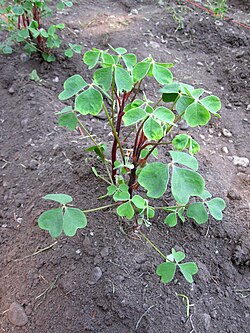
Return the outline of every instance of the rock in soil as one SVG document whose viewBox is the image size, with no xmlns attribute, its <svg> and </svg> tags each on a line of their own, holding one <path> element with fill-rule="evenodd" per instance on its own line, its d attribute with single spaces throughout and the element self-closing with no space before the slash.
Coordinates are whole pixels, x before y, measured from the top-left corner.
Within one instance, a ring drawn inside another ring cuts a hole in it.
<svg viewBox="0 0 250 333">
<path fill-rule="evenodd" d="M 249 164 L 249 159 L 245 157 L 243 157 L 233 156 L 233 164 L 237 166 L 247 167 Z"/>
<path fill-rule="evenodd" d="M 20 326 L 19 327 L 27 325 L 28 319 L 23 307 L 18 303 L 15 302 L 11 304 L 8 313 L 8 318 L 10 322 L 11 323 L 16 326 Z"/>
<path fill-rule="evenodd" d="M 92 285 L 96 284 L 100 279 L 102 276 L 102 271 L 100 267 L 96 266 L 93 270 L 91 276 L 89 280 L 89 284 Z"/>
</svg>

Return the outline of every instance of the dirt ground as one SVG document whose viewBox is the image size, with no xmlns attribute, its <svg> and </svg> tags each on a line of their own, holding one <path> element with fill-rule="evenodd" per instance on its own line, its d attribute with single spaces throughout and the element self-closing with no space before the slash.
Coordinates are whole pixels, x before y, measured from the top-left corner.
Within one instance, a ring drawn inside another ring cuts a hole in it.
<svg viewBox="0 0 250 333">
<path fill-rule="evenodd" d="M 98 162 L 83 150 L 90 144 L 75 131 L 70 133 L 57 125 L 56 113 L 64 106 L 57 98 L 65 79 L 76 73 L 87 76 L 88 72 L 79 55 L 67 60 L 58 52 L 58 61 L 52 64 L 43 63 L 37 55 L 28 60 L 20 50 L 9 56 L 0 56 L 0 208 L 0 326 L 1 332 L 30 333 L 80 333 L 84 332 L 107 333 L 204 333 L 248 333 L 250 324 L 250 252 L 249 229 L 250 178 L 249 167 L 236 165 L 234 156 L 250 158 L 249 122 L 250 118 L 249 82 L 250 72 L 250 30 L 229 21 L 220 21 L 203 11 L 179 1 L 182 5 L 177 6 L 175 1 L 131 0 L 112 1 L 108 0 L 80 1 L 68 10 L 54 17 L 55 22 L 64 22 L 67 27 L 63 33 L 64 40 L 82 44 L 84 52 L 92 47 L 107 48 L 109 44 L 126 48 L 140 59 L 152 54 L 157 60 L 175 63 L 173 73 L 178 80 L 200 86 L 218 95 L 223 101 L 222 119 L 213 119 L 209 125 L 194 130 L 194 135 L 201 145 L 199 157 L 202 173 L 211 192 L 224 198 L 227 204 L 223 221 L 219 222 L 211 218 L 208 224 L 198 226 L 192 223 L 179 224 L 171 230 L 162 223 L 162 214 L 156 214 L 151 230 L 143 230 L 165 254 L 173 247 L 186 250 L 187 259 L 197 262 L 199 271 L 193 284 L 187 284 L 179 274 L 171 285 L 163 285 L 154 272 L 161 259 L 145 242 L 124 234 L 121 222 L 111 210 L 88 214 L 88 227 L 80 231 L 72 238 L 61 237 L 56 241 L 38 227 L 37 218 L 49 205 L 40 198 L 47 193 L 66 193 L 73 196 L 77 206 L 86 209 L 101 205 L 98 197 L 106 192 L 106 186 L 98 181 L 90 170 L 92 165 L 98 166 Z M 242 20 L 250 26 L 249 1 L 231 0 L 228 16 Z M 26 326 L 19 327 L 10 322 L 9 308 L 14 301 L 21 305 L 28 319 Z M 88 117 L 86 123 L 91 132 L 94 127 L 98 136 L 112 140 L 102 120 Z M 188 296 L 191 304 L 190 316 L 186 316 L 186 307 L 178 293 Z M 28 74 L 35 68 L 43 82 L 30 81 Z M 183 29 L 176 30 L 178 23 L 173 17 L 175 12 L 183 18 Z M 148 86 L 147 92 L 153 99 L 159 87 Z M 36 251 L 47 247 L 48 250 L 32 255 Z"/>
</svg>

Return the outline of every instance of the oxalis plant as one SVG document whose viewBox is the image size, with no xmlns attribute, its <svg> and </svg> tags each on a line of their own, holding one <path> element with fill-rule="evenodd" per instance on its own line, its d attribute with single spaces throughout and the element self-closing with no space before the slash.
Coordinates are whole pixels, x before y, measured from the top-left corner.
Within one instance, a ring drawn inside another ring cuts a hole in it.
<svg viewBox="0 0 250 333">
<path fill-rule="evenodd" d="M 41 228 L 49 231 L 51 237 L 57 237 L 63 232 L 68 236 L 74 236 L 77 229 L 86 227 L 87 223 L 86 213 L 115 207 L 118 216 L 131 221 L 134 231 L 154 248 L 165 261 L 156 268 L 156 272 L 164 284 L 173 280 L 177 266 L 188 282 L 193 282 L 193 276 L 199 270 L 194 262 L 182 262 L 185 258 L 184 252 L 173 249 L 170 255 L 165 255 L 141 230 L 143 226 L 150 227 L 156 211 L 160 210 L 166 213 L 165 218 L 162 222 L 171 228 L 176 226 L 179 220 L 182 224 L 188 219 L 192 219 L 199 225 L 207 222 L 210 214 L 217 220 L 221 220 L 225 202 L 222 198 L 214 197 L 206 190 L 204 178 L 198 173 L 198 160 L 193 156 L 201 150 L 198 142 L 189 134 L 180 133 L 178 126 L 180 120 L 186 121 L 190 128 L 206 125 L 212 116 L 219 117 L 218 111 L 221 107 L 220 99 L 201 88 L 195 88 L 188 84 L 174 81 L 170 69 L 172 64 L 157 62 L 151 56 L 139 62 L 135 54 L 127 53 L 127 49 L 110 47 L 111 51 L 107 50 L 103 51 L 95 48 L 85 53 L 83 59 L 89 70 L 95 69 L 92 82 L 87 83 L 81 75 L 73 75 L 64 82 L 64 89 L 58 97 L 62 102 L 68 100 L 71 104 L 59 112 L 59 125 L 74 131 L 78 126 L 86 134 L 93 143 L 86 151 L 96 153 L 104 165 L 102 174 L 92 167 L 94 174 L 107 183 L 107 194 L 102 197 L 110 197 L 112 203 L 99 207 L 83 210 L 72 206 L 73 197 L 65 194 L 48 194 L 43 199 L 57 201 L 61 207 L 45 211 L 39 218 L 38 223 Z M 97 117 L 100 112 L 104 112 L 107 123 L 110 127 L 113 137 L 111 152 L 107 151 L 107 146 L 90 133 L 83 120 L 86 115 Z M 148 83 L 154 80 L 161 86 L 158 100 L 150 99 L 143 90 L 144 81 Z M 157 161 L 159 148 L 164 148 L 163 161 Z M 167 199 L 166 192 L 172 196 L 171 201 Z"/>
<path fill-rule="evenodd" d="M 56 60 L 53 50 L 61 47 L 62 41 L 57 33 L 58 30 L 64 29 L 65 25 L 61 23 L 54 25 L 50 25 L 47 30 L 43 24 L 43 19 L 52 16 L 52 11 L 49 6 L 50 0 L 15 0 L 11 1 L 5 0 L 0 0 L 0 29 L 7 31 L 9 34 L 4 43 L 0 44 L 0 52 L 4 54 L 10 54 L 13 52 L 13 48 L 16 43 L 22 43 L 24 46 L 24 51 L 29 54 L 36 52 L 39 52 L 46 61 L 51 62 Z M 67 57 L 72 57 L 74 53 L 81 53 L 82 47 L 79 45 L 69 43 L 68 47 L 64 52 Z M 74 4 L 70 1 L 63 0 L 57 3 L 57 9 L 61 10 L 66 7 L 70 7 Z"/>
</svg>

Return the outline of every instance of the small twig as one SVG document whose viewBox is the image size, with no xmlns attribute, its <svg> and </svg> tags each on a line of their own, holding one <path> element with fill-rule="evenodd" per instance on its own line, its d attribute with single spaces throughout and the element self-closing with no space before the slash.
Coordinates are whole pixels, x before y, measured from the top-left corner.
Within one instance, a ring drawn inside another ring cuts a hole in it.
<svg viewBox="0 0 250 333">
<path fill-rule="evenodd" d="M 182 300 L 186 302 L 186 314 L 188 318 L 190 315 L 190 307 L 193 307 L 194 305 L 195 304 L 190 304 L 189 297 L 183 294 L 178 294 L 176 293 L 177 296 L 182 297 Z"/>
<path fill-rule="evenodd" d="M 21 261 L 36 255 L 47 250 L 51 248 L 56 244 L 57 244 L 57 241 L 54 242 L 54 243 L 48 246 L 33 253 L 24 257 L 19 259 L 16 259 L 13 261 L 17 262 Z"/>
<path fill-rule="evenodd" d="M 137 322 L 135 328 L 137 330 L 139 326 L 141 321 L 146 315 L 149 311 L 151 309 L 157 305 L 151 305 L 142 315 Z"/>
<path fill-rule="evenodd" d="M 191 324 L 192 330 L 190 333 L 194 333 L 192 332 L 196 333 L 196 331 L 194 327 L 192 319 L 192 314 L 189 318 Z"/>
<path fill-rule="evenodd" d="M 46 290 L 36 297 L 35 300 L 36 300 L 43 296 L 43 299 L 38 304 L 35 308 L 35 310 L 40 306 L 45 299 L 47 295 L 48 292 L 52 291 L 55 286 L 56 283 L 59 277 L 59 275 L 57 275 L 55 279 Z"/>
</svg>

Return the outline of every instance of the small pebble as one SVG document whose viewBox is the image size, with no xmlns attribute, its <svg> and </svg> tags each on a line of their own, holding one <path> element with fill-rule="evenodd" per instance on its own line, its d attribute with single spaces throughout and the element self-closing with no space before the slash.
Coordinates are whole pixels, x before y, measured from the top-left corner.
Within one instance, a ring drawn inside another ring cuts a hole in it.
<svg viewBox="0 0 250 333">
<path fill-rule="evenodd" d="M 81 250 L 79 249 L 78 249 L 74 252 L 79 255 L 80 253 L 81 255 Z"/>
<path fill-rule="evenodd" d="M 16 326 L 20 326 L 19 327 L 26 325 L 28 321 L 28 319 L 23 307 L 18 303 L 17 302 L 13 302 L 10 306 L 8 313 L 8 318 L 10 322 L 11 323 Z"/>
<path fill-rule="evenodd" d="M 248 104 L 246 110 L 249 111 L 250 111 L 250 104 Z"/>
<path fill-rule="evenodd" d="M 28 62 L 30 58 L 30 56 L 28 54 L 24 53 L 23 52 L 20 56 L 20 60 L 23 62 Z"/>
<path fill-rule="evenodd" d="M 216 20 L 215 23 L 215 25 L 219 26 L 223 26 L 223 22 L 222 22 L 218 20 Z"/>
<path fill-rule="evenodd" d="M 180 120 L 178 125 L 181 130 L 187 130 L 189 127 L 186 121 L 182 119 Z"/>
<path fill-rule="evenodd" d="M 228 137 L 232 137 L 232 133 L 228 130 L 225 128 L 223 128 L 222 131 L 222 133 L 224 136 L 230 138 Z"/>
<path fill-rule="evenodd" d="M 160 48 L 160 44 L 156 43 L 158 42 L 150 41 L 149 46 L 155 49 L 156 49 Z"/>
<path fill-rule="evenodd" d="M 245 157 L 243 157 L 233 156 L 233 164 L 237 166 L 248 167 L 249 165 L 249 159 Z"/>
<path fill-rule="evenodd" d="M 132 9 L 130 13 L 132 15 L 138 15 L 138 10 L 136 9 Z"/>
<path fill-rule="evenodd" d="M 59 81 L 59 77 L 55 77 L 52 81 L 56 83 L 60 82 Z"/>
<path fill-rule="evenodd" d="M 29 163 L 29 165 L 28 165 L 31 170 L 36 170 L 38 166 L 38 164 L 39 164 L 37 160 L 32 159 Z"/>
<path fill-rule="evenodd" d="M 94 285 L 95 284 L 99 281 L 102 276 L 102 271 L 100 267 L 96 266 L 93 270 L 90 278 L 88 282 L 90 285 Z"/>
<path fill-rule="evenodd" d="M 14 94 L 15 92 L 15 90 L 13 86 L 11 86 L 8 91 L 10 95 L 11 94 Z"/>
<path fill-rule="evenodd" d="M 201 62 L 197 62 L 197 66 L 199 67 L 203 67 L 205 65 Z"/>
<path fill-rule="evenodd" d="M 223 152 L 226 154 L 230 153 L 229 152 L 228 148 L 226 147 L 222 147 L 221 151 L 222 149 L 222 153 Z"/>
</svg>

